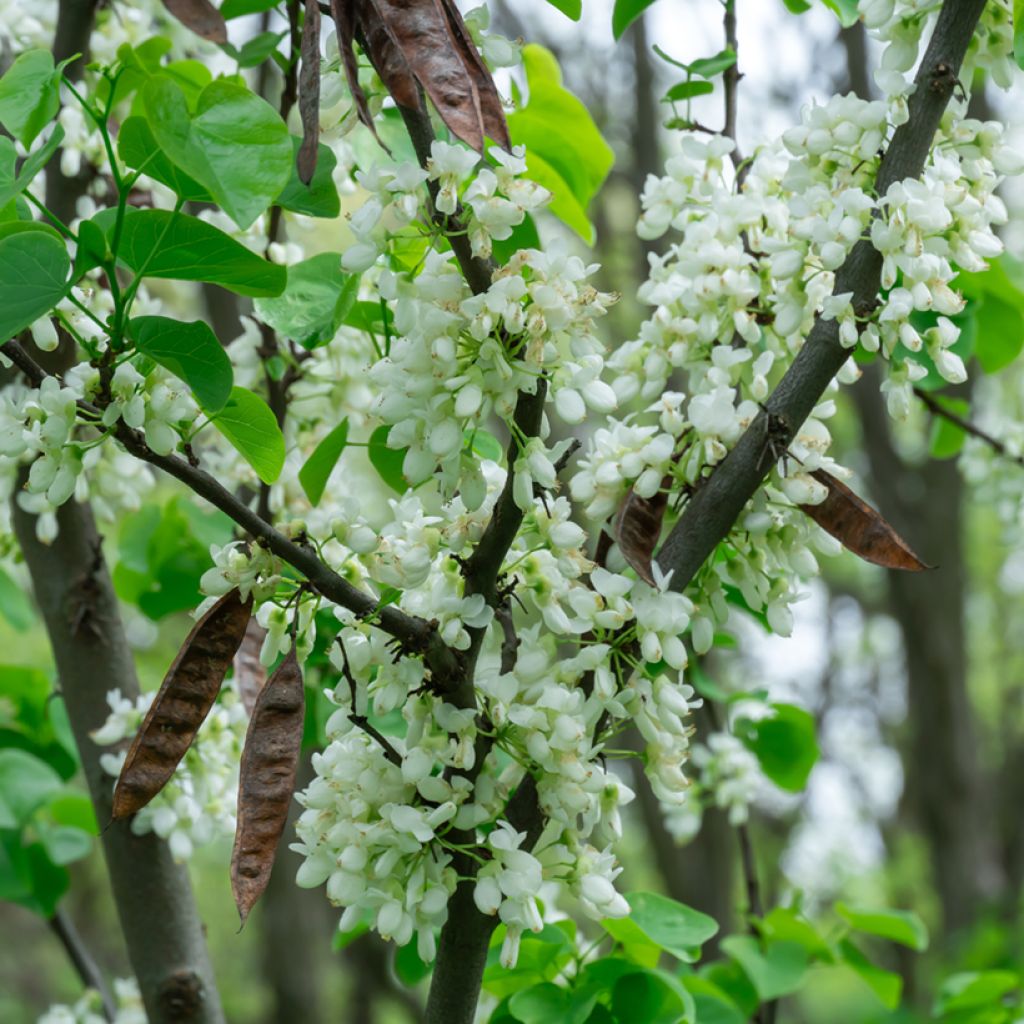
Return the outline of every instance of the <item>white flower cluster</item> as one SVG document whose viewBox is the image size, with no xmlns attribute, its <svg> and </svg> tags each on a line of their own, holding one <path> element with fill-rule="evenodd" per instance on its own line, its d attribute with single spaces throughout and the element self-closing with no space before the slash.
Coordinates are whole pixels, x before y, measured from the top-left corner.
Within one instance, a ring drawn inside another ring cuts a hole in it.
<svg viewBox="0 0 1024 1024">
<path fill-rule="evenodd" d="M 94 990 L 88 990 L 73 1005 L 57 1004 L 50 1006 L 47 1011 L 38 1018 L 37 1024 L 108 1024 L 99 993 Z M 116 1004 L 115 1016 L 110 1024 L 147 1024 L 148 1020 L 135 978 L 113 980 L 113 993 Z"/>
<path fill-rule="evenodd" d="M 152 832 L 167 841 L 173 856 L 180 861 L 189 859 L 196 848 L 234 835 L 240 757 L 248 722 L 248 717 L 233 685 L 228 683 L 169 782 L 153 799 L 132 818 L 131 829 L 137 836 Z M 115 689 L 106 696 L 111 711 L 105 723 L 92 734 L 93 741 L 102 747 L 117 744 L 134 736 L 156 693 L 140 694 L 134 702 L 124 697 Z M 100 763 L 107 774 L 115 778 L 119 775 L 127 752 L 126 747 L 117 753 L 103 753 Z"/>
</svg>

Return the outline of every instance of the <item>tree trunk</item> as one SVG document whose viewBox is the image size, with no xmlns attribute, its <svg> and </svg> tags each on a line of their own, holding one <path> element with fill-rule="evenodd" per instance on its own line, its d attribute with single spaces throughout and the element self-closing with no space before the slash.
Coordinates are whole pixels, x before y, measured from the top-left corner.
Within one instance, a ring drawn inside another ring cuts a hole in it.
<svg viewBox="0 0 1024 1024">
<path fill-rule="evenodd" d="M 27 564 L 52 647 L 60 683 L 87 782 L 103 832 L 101 838 L 115 900 L 133 971 L 136 975 L 151 1024 L 221 1024 L 224 1020 L 203 933 L 185 868 L 175 863 L 166 844 L 154 835 L 134 836 L 127 821 L 110 823 L 113 781 L 99 766 L 100 748 L 89 737 L 107 718 L 106 693 L 116 687 L 131 700 L 140 690 L 90 507 L 71 501 L 58 510 L 59 535 L 52 545 L 43 545 L 35 535 L 36 519 L 13 502 L 14 529 Z"/>
</svg>

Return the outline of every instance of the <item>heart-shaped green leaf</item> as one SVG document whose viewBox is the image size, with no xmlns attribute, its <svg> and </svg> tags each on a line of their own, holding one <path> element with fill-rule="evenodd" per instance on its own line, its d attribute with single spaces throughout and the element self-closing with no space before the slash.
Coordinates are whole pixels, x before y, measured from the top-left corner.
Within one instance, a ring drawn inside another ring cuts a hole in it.
<svg viewBox="0 0 1024 1024">
<path fill-rule="evenodd" d="M 70 267 L 70 260 L 64 243 L 49 230 L 19 230 L 0 238 L 0 342 L 5 342 L 54 308 L 65 295 Z M 11 229 L 21 226 L 17 221 L 3 227 Z"/>
<path fill-rule="evenodd" d="M 226 404 L 215 416 L 213 422 L 216 427 L 246 460 L 264 483 L 270 484 L 277 480 L 283 467 L 285 456 L 285 440 L 272 411 L 263 399 L 246 388 L 234 387 Z"/>
</svg>

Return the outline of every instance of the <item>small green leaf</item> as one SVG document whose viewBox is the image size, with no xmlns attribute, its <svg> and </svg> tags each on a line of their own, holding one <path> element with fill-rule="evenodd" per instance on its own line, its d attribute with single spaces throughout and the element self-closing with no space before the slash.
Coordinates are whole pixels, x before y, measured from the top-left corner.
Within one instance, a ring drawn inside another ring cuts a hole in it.
<svg viewBox="0 0 1024 1024">
<path fill-rule="evenodd" d="M 748 1018 L 723 989 L 708 979 L 695 975 L 689 975 L 680 979 L 683 985 L 693 998 L 696 1012 L 696 1020 L 702 1024 L 746 1024 Z"/>
<path fill-rule="evenodd" d="M 802 14 L 811 9 L 811 4 L 806 0 L 783 0 L 783 3 L 790 12 L 796 14 Z"/>
<path fill-rule="evenodd" d="M 859 16 L 857 0 L 822 0 L 825 6 L 832 10 L 837 17 L 844 28 L 848 28 L 855 24 L 858 20 Z"/>
<path fill-rule="evenodd" d="M 51 799 L 46 808 L 48 814 L 56 824 L 70 826 L 87 833 L 91 836 L 98 836 L 100 833 L 92 801 L 84 794 L 75 792 L 66 792 Z"/>
<path fill-rule="evenodd" d="M 58 124 L 51 133 L 45 144 L 27 156 L 18 173 L 14 176 L 15 153 L 14 146 L 8 138 L 0 138 L 0 166 L 6 165 L 3 173 L 0 173 L 0 207 L 6 206 L 11 200 L 30 186 L 37 175 L 46 165 L 63 141 L 65 133 L 63 127 Z"/>
<path fill-rule="evenodd" d="M 933 1008 L 933 1015 L 947 1014 L 956 1012 L 1001 1007 L 1002 999 L 1021 986 L 1021 977 L 1017 973 L 1004 970 L 991 970 L 978 972 L 961 972 L 948 977 L 942 984 Z M 986 1022 L 990 1019 L 985 1017 L 982 1021 Z M 974 1021 L 973 1017 L 964 1020 Z"/>
<path fill-rule="evenodd" d="M 0 816 L 6 823 L 1 827 L 18 827 L 27 823 L 37 809 L 63 788 L 63 781 L 51 766 L 31 753 L 17 748 L 0 749 Z"/>
<path fill-rule="evenodd" d="M 399 494 L 404 494 L 410 486 L 403 473 L 404 458 L 408 448 L 392 449 L 387 446 L 387 440 L 391 427 L 382 426 L 375 429 L 370 438 L 367 449 L 369 460 L 385 483 Z"/>
<path fill-rule="evenodd" d="M 258 34 L 250 39 L 239 49 L 230 43 L 222 44 L 222 49 L 237 61 L 238 65 L 243 68 L 249 68 L 256 67 L 272 56 L 281 41 L 288 34 L 284 32 L 274 32 L 267 31 Z"/>
<path fill-rule="evenodd" d="M 142 91 L 149 126 L 163 153 L 179 168 L 210 191 L 215 200 L 244 231 L 269 207 L 288 183 L 294 150 L 283 120 L 267 102 L 246 88 L 224 79 L 213 80 L 200 94 L 195 115 L 191 117 L 184 92 L 167 77 L 153 77 Z"/>
<path fill-rule="evenodd" d="M 920 918 L 914 912 L 882 908 L 854 906 L 841 902 L 836 904 L 835 910 L 854 930 L 878 936 L 903 945 L 920 952 L 928 947 L 928 932 Z"/>
<path fill-rule="evenodd" d="M 229 20 L 250 14 L 259 13 L 270 10 L 279 4 L 281 0 L 224 0 L 220 10 L 225 20 Z"/>
<path fill-rule="evenodd" d="M 839 949 L 843 962 L 855 972 L 872 990 L 883 1004 L 890 1010 L 895 1010 L 899 1006 L 902 990 L 902 979 L 899 975 L 879 967 L 870 961 L 859 948 L 846 938 L 839 943 Z"/>
<path fill-rule="evenodd" d="M 255 299 L 256 315 L 280 335 L 302 343 L 306 349 L 313 349 L 331 341 L 341 324 L 352 309 L 358 293 L 359 277 L 341 270 L 341 256 L 337 253 L 322 253 L 289 267 L 285 291 L 276 297 Z"/>
<path fill-rule="evenodd" d="M 253 297 L 279 295 L 288 281 L 285 268 L 269 262 L 215 227 L 197 218 L 171 211 L 150 209 L 129 209 L 125 215 L 118 255 L 119 262 L 146 277 L 201 281 L 219 285 L 239 294 Z M 102 230 L 109 244 L 113 232 L 116 210 L 105 210 L 92 219 L 92 223 Z M 76 262 L 76 276 L 99 264 L 90 256 Z"/>
<path fill-rule="evenodd" d="M 409 988 L 413 988 L 430 975 L 433 968 L 432 964 L 424 963 L 418 955 L 417 942 L 414 940 L 406 945 L 396 949 L 394 959 L 395 973 L 403 985 Z"/>
<path fill-rule="evenodd" d="M 188 384 L 200 405 L 208 412 L 219 412 L 231 396 L 233 384 L 232 362 L 209 326 L 203 322 L 183 322 L 160 316 L 136 317 L 130 321 L 129 330 L 138 350 L 152 359 Z"/>
<path fill-rule="evenodd" d="M 977 331 L 975 354 L 985 373 L 995 373 L 1014 362 L 1024 347 L 1024 313 L 1019 306 L 1006 301 L 991 292 L 987 292 L 975 312 Z"/>
<path fill-rule="evenodd" d="M 46 49 L 32 49 L 20 54 L 0 80 L 0 123 L 27 148 L 58 112 L 60 75 L 54 64 L 53 55 Z"/>
<path fill-rule="evenodd" d="M 25 632 L 36 622 L 36 615 L 25 588 L 17 583 L 6 570 L 0 567 L 0 613 L 17 632 Z"/>
<path fill-rule="evenodd" d="M 467 428 L 464 432 L 464 438 L 468 447 L 480 457 L 500 464 L 504 456 L 504 449 L 496 437 L 481 428 Z"/>
<path fill-rule="evenodd" d="M 666 93 L 664 99 L 671 102 L 676 102 L 692 98 L 696 96 L 712 93 L 714 89 L 712 83 L 705 81 L 695 81 L 691 80 L 678 83 L 670 88 Z"/>
<path fill-rule="evenodd" d="M 718 925 L 711 917 L 670 898 L 652 892 L 633 892 L 626 897 L 631 909 L 630 918 L 654 944 L 685 962 L 692 962 L 695 958 L 695 951 L 718 932 Z"/>
<path fill-rule="evenodd" d="M 302 182 L 297 176 L 296 161 L 301 139 L 292 136 L 293 156 L 289 181 L 276 200 L 276 204 L 290 211 L 317 218 L 333 219 L 340 215 L 340 198 L 332 176 L 337 163 L 333 150 L 323 144 L 319 144 L 316 168 L 312 179 L 308 185 Z"/>
<path fill-rule="evenodd" d="M 757 757 L 764 774 L 780 788 L 792 792 L 798 792 L 804 789 L 810 774 L 820 755 L 815 733 L 814 717 L 803 709 L 790 704 L 773 704 L 774 716 L 754 722 L 738 722 L 737 733 L 746 745 Z"/>
<path fill-rule="evenodd" d="M 248 389 L 236 386 L 232 389 L 227 403 L 215 416 L 212 421 L 214 425 L 249 463 L 263 482 L 269 485 L 277 480 L 283 467 L 286 453 L 284 438 L 273 412 L 263 399 Z"/>
<path fill-rule="evenodd" d="M 579 21 L 582 13 L 582 0 L 547 0 L 550 4 L 574 21 Z"/>
<path fill-rule="evenodd" d="M 748 976 L 763 1001 L 773 1000 L 796 991 L 800 986 L 808 968 L 808 958 L 806 950 L 798 944 L 789 942 L 770 942 L 764 952 L 754 937 L 733 935 L 721 941 L 722 950 L 734 959 Z"/>
<path fill-rule="evenodd" d="M 612 19 L 612 25 L 613 35 L 616 40 L 620 39 L 628 27 L 652 4 L 655 0 L 615 0 Z"/>
<path fill-rule="evenodd" d="M 38 832 L 44 850 L 51 861 L 56 865 L 65 866 L 89 855 L 93 846 L 93 837 L 84 831 L 72 826 L 39 823 Z"/>
<path fill-rule="evenodd" d="M 298 475 L 299 481 L 312 505 L 317 505 L 323 496 L 328 480 L 336 464 L 347 444 L 349 424 L 347 416 L 321 441 L 299 471 Z"/>
<path fill-rule="evenodd" d="M 50 231 L 25 230 L 30 222 L 4 222 L 3 229 L 7 234 L 0 238 L 0 335 L 5 340 L 12 337 L 54 308 L 66 294 L 71 263 L 64 243 Z"/>
<path fill-rule="evenodd" d="M 963 429 L 943 416 L 937 414 L 932 421 L 930 449 L 933 458 L 946 459 L 956 456 L 962 449 L 967 435 Z M 936 394 L 933 399 L 948 411 L 966 420 L 970 412 L 970 405 L 968 401 Z"/>
<path fill-rule="evenodd" d="M 714 56 L 695 60 L 688 66 L 691 72 L 704 78 L 711 78 L 716 76 L 735 65 L 737 58 L 736 52 L 727 47 Z"/>
<path fill-rule="evenodd" d="M 1024 68 L 1024 0 L 1014 0 L 1013 15 L 1014 57 L 1019 67 Z"/>
</svg>

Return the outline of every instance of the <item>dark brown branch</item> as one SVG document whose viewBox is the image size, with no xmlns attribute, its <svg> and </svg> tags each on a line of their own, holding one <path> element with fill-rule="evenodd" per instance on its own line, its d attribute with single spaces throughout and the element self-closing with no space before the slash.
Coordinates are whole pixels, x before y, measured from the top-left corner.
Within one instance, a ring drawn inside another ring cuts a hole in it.
<svg viewBox="0 0 1024 1024">
<path fill-rule="evenodd" d="M 1015 454 L 1010 451 L 1005 443 L 946 407 L 931 393 L 920 388 L 915 388 L 914 393 L 925 405 L 933 416 L 939 417 L 948 421 L 969 435 L 983 442 L 995 451 L 1000 456 L 1024 468 L 1024 456 Z"/>
<path fill-rule="evenodd" d="M 58 906 L 53 916 L 49 919 L 48 924 L 62 945 L 84 986 L 99 993 L 104 1015 L 109 1022 L 115 1019 L 117 1008 L 106 980 L 70 918 L 62 907 Z"/>
<path fill-rule="evenodd" d="M 770 422 L 778 445 L 788 445 L 852 352 L 839 343 L 837 321 L 818 318 L 805 344 L 760 413 L 729 454 L 694 494 L 656 557 L 663 572 L 672 572 L 671 589 L 683 590 L 732 527 L 772 466 L 764 457 Z M 898 129 L 881 163 L 876 184 L 877 193 L 883 196 L 893 182 L 921 175 L 939 122 L 957 83 L 956 76 L 986 0 L 961 0 L 945 3 L 917 76 L 917 87 L 910 101 L 910 119 Z M 867 239 L 858 243 L 836 273 L 835 294 L 851 293 L 854 310 L 864 313 L 875 304 L 880 284 L 882 257 Z"/>
</svg>

